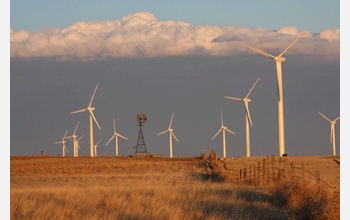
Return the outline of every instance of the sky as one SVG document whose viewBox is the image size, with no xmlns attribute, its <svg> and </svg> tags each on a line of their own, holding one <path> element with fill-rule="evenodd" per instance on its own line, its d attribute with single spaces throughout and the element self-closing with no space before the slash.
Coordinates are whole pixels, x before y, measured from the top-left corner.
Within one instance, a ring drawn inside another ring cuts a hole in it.
<svg viewBox="0 0 350 220">
<path fill-rule="evenodd" d="M 10 155 L 40 155 L 41 150 L 48 155 L 62 155 L 62 145 L 53 143 L 61 140 L 66 131 L 71 135 L 78 121 L 77 137 L 84 135 L 80 142 L 79 155 L 89 154 L 89 117 L 86 112 L 75 114 L 70 113 L 87 107 L 97 83 L 98 87 L 92 105 L 101 130 L 94 124 L 94 142 L 102 139 L 97 150 L 99 156 L 115 156 L 115 141 L 105 145 L 113 134 L 113 118 L 115 118 L 117 132 L 130 140 L 119 139 L 119 155 L 134 154 L 138 133 L 136 116 L 142 112 L 149 118 L 143 129 L 148 154 L 169 154 L 169 134 L 156 135 L 169 127 L 171 116 L 174 111 L 172 127 L 179 142 L 173 139 L 173 155 L 199 156 L 203 149 L 208 153 L 213 148 L 220 158 L 222 154 L 222 134 L 211 140 L 221 126 L 220 110 L 223 110 L 224 125 L 237 134 L 226 133 L 227 157 L 245 156 L 245 116 L 243 103 L 223 98 L 226 96 L 244 98 L 256 80 L 260 78 L 250 95 L 249 108 L 253 124 L 250 128 L 251 156 L 278 155 L 277 98 L 276 66 L 274 61 L 251 51 L 245 45 L 252 46 L 273 55 L 278 55 L 288 47 L 290 43 L 306 30 L 305 34 L 282 56 L 287 59 L 282 63 L 284 98 L 285 136 L 286 154 L 291 155 L 331 155 L 330 123 L 319 115 L 318 111 L 333 120 L 340 116 L 340 1 L 221 1 L 217 4 L 210 1 L 179 1 L 175 3 L 132 1 L 125 2 L 107 1 L 100 3 L 93 1 L 10 1 Z M 342 118 L 335 124 L 336 153 L 340 154 L 340 126 Z M 73 144 L 67 139 L 68 156 L 73 154 Z"/>
</svg>

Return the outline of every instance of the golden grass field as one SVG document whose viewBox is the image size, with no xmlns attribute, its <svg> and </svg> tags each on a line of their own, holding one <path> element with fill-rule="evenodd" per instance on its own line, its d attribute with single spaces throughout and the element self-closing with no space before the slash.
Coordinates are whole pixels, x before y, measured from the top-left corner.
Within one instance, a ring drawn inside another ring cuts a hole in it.
<svg viewBox="0 0 350 220">
<path fill-rule="evenodd" d="M 175 219 L 304 219 L 305 205 L 313 212 L 320 210 L 325 210 L 319 219 L 339 219 L 340 166 L 332 160 L 336 159 L 340 161 L 340 157 L 288 157 L 288 162 L 294 162 L 296 167 L 303 160 L 309 172 L 319 169 L 321 178 L 334 188 L 333 192 L 326 190 L 317 191 L 314 184 L 309 184 L 302 187 L 292 185 L 288 188 L 293 191 L 284 190 L 283 185 L 262 186 L 238 185 L 226 179 L 222 181 L 212 181 L 202 177 L 207 172 L 198 166 L 201 160 L 194 158 L 149 158 L 81 157 L 77 158 L 69 157 L 34 156 L 10 156 L 10 211 L 11 219 Z M 226 166 L 229 170 L 236 171 L 257 162 L 262 161 L 263 157 L 252 157 L 250 158 L 234 158 L 226 161 Z M 288 205 L 280 205 L 281 192 L 290 195 L 294 191 L 303 196 L 289 196 Z M 323 207 L 318 201 L 329 201 Z"/>
</svg>

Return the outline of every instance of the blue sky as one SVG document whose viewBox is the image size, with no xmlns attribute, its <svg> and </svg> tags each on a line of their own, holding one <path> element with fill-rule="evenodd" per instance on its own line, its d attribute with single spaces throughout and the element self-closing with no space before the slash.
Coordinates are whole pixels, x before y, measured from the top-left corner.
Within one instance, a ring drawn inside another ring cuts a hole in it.
<svg viewBox="0 0 350 220">
<path fill-rule="evenodd" d="M 36 0 L 31 1 L 21 0 L 12 0 L 10 3 L 10 12 L 11 14 L 10 23 L 13 30 L 23 29 L 29 31 L 36 31 L 45 27 L 57 26 L 62 29 L 78 21 L 89 21 L 96 19 L 101 21 L 112 20 L 121 20 L 122 17 L 130 13 L 135 13 L 141 11 L 148 11 L 155 15 L 157 19 L 163 21 L 170 20 L 187 22 L 193 25 L 204 25 L 258 27 L 266 28 L 270 30 L 276 30 L 285 25 L 295 25 L 301 30 L 306 29 L 313 33 L 316 33 L 328 28 L 340 28 L 340 1 L 316 0 L 301 1 L 253 0 L 239 1 L 235 0 L 231 1 L 187 1 L 183 0 L 177 1 L 157 1 L 153 0 L 149 1 L 136 0 L 126 1 L 116 1 L 66 0 L 58 1 Z"/>
</svg>

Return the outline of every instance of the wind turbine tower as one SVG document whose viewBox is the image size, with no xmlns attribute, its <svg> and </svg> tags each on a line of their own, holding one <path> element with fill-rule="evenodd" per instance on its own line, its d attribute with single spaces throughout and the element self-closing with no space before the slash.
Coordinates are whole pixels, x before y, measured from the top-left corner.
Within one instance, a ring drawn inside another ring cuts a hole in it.
<svg viewBox="0 0 350 220">
<path fill-rule="evenodd" d="M 97 149 L 98 145 L 102 139 L 100 139 L 94 146 L 95 153 L 94 156 L 97 157 Z"/>
<path fill-rule="evenodd" d="M 252 123 L 249 111 L 248 104 L 251 100 L 252 99 L 248 99 L 248 97 L 255 86 L 259 80 L 261 78 L 258 78 L 258 79 L 253 86 L 247 95 L 244 99 L 231 97 L 225 96 L 225 98 L 231 99 L 239 101 L 243 101 L 245 105 L 245 109 L 246 125 L 246 153 L 247 157 L 250 157 L 250 137 L 249 122 L 251 126 L 253 126 Z"/>
<path fill-rule="evenodd" d="M 89 111 L 90 115 L 90 156 L 93 157 L 94 157 L 94 153 L 93 130 L 93 119 L 100 130 L 102 130 L 101 129 L 93 113 L 93 111 L 96 109 L 93 107 L 91 107 L 92 102 L 96 91 L 98 86 L 98 84 L 97 84 L 95 89 L 91 100 L 89 106 L 85 109 L 80 110 L 76 111 L 70 113 L 72 114 L 82 112 Z"/>
<path fill-rule="evenodd" d="M 219 131 L 223 131 L 223 158 L 226 158 L 226 144 L 225 135 L 225 131 L 227 131 L 235 135 L 236 135 L 236 134 L 228 129 L 227 128 L 227 127 L 223 125 L 223 119 L 222 108 L 221 111 L 221 119 L 222 125 L 218 132 L 217 132 L 211 140 L 212 140 L 221 132 Z"/>
<path fill-rule="evenodd" d="M 330 143 L 333 143 L 333 155 L 336 155 L 335 140 L 335 130 L 334 125 L 335 125 L 337 120 L 341 118 L 339 117 L 336 119 L 332 121 L 322 114 L 323 113 L 318 112 L 318 113 L 331 123 L 331 128 L 330 139 Z"/>
<path fill-rule="evenodd" d="M 121 137 L 127 140 L 129 139 L 125 137 L 116 132 L 115 123 L 115 121 L 113 117 L 114 132 L 113 136 L 111 138 L 106 144 L 105 146 L 107 146 L 110 141 L 115 137 L 116 141 L 116 156 L 118 156 L 118 137 Z"/>
<path fill-rule="evenodd" d="M 278 118 L 279 138 L 279 155 L 281 156 L 286 153 L 285 152 L 284 128 L 284 121 L 283 100 L 283 96 L 282 75 L 282 64 L 286 59 L 282 56 L 299 38 L 307 32 L 308 31 L 304 31 L 301 35 L 288 46 L 281 54 L 276 57 L 255 48 L 251 47 L 247 45 L 246 46 L 252 50 L 276 61 L 277 76 L 278 88 Z"/>
<path fill-rule="evenodd" d="M 170 158 L 173 158 L 172 149 L 172 135 L 177 141 L 178 142 L 179 142 L 175 135 L 174 136 L 173 129 L 171 127 L 172 122 L 174 114 L 173 112 L 169 127 L 168 129 L 158 134 L 157 135 L 157 136 L 164 133 L 169 132 L 170 144 Z"/>
<path fill-rule="evenodd" d="M 69 138 L 67 137 L 66 136 L 66 135 L 68 131 L 69 130 L 67 130 L 63 138 L 62 137 L 62 141 L 53 143 L 56 144 L 62 143 L 63 145 L 63 155 L 62 153 L 63 157 L 65 157 L 65 152 L 69 152 L 68 151 L 65 144 L 66 143 L 65 139 Z"/>
</svg>

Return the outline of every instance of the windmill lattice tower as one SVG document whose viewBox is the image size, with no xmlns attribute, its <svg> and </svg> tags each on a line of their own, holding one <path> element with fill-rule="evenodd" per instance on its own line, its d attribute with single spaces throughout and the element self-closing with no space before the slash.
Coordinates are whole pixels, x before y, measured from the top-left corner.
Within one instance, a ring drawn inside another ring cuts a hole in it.
<svg viewBox="0 0 350 220">
<path fill-rule="evenodd" d="M 142 129 L 143 124 L 147 121 L 147 118 L 145 114 L 144 113 L 140 113 L 137 117 L 137 120 L 139 124 L 139 132 L 138 137 L 135 154 L 135 158 L 137 156 L 148 156 L 145 143 L 143 134 Z"/>
</svg>

